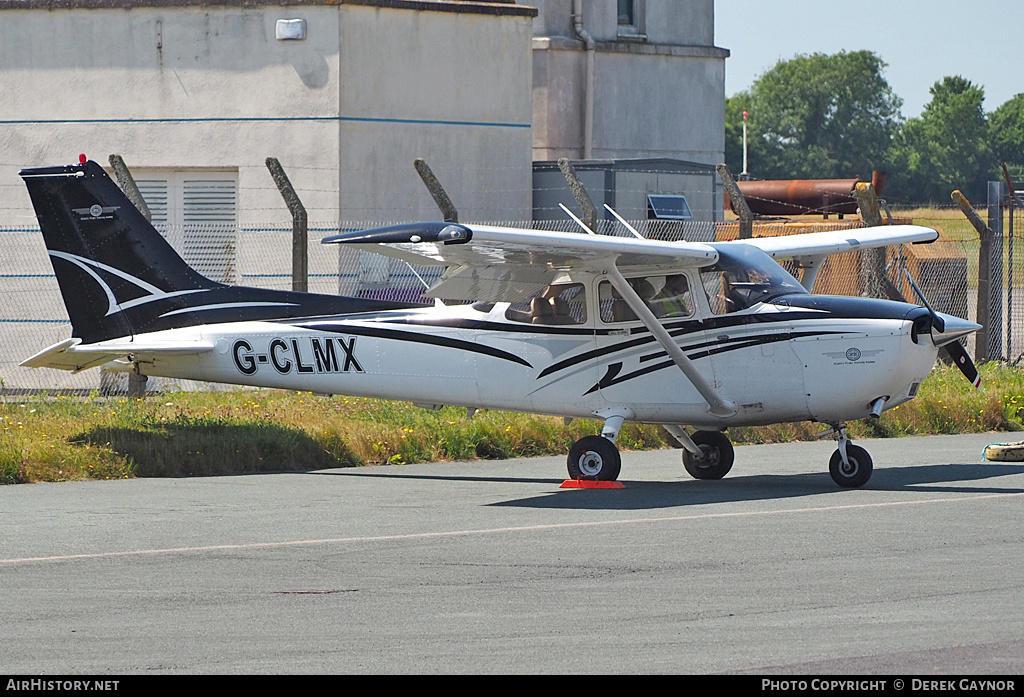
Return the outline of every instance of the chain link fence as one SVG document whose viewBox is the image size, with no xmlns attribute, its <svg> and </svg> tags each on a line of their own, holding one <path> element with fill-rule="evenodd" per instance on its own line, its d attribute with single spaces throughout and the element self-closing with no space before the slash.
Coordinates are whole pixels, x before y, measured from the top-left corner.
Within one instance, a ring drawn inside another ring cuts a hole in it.
<svg viewBox="0 0 1024 697">
<path fill-rule="evenodd" d="M 961 212 L 953 205 L 948 207 L 895 211 L 895 222 L 931 225 L 944 232 L 941 241 L 931 245 L 910 245 L 881 252 L 851 252 L 830 257 L 817 277 L 815 293 L 897 298 L 900 293 L 910 302 L 920 303 L 900 271 L 905 265 L 935 309 L 977 321 L 979 236 Z M 29 228 L 0 228 L 0 379 L 7 394 L 25 391 L 122 392 L 128 388 L 125 374 L 104 374 L 97 368 L 77 374 L 19 367 L 25 358 L 71 336 L 71 329 L 39 230 Z M 432 303 L 420 293 L 441 275 L 441 266 L 416 266 L 341 245 L 320 245 L 321 236 L 389 224 L 386 220 L 309 226 L 308 285 L 309 292 Z M 234 229 L 218 227 L 169 229 L 163 233 L 185 260 L 206 275 L 221 282 L 285 290 L 291 288 L 291 228 Z M 1024 277 L 1013 253 L 1012 229 L 1022 230 L 1022 205 L 1001 227 L 998 248 L 1009 265 L 1005 274 L 998 268 L 999 292 L 991 295 L 992 306 L 984 313 L 1006 319 L 991 336 L 998 335 L 1001 349 L 989 357 L 1017 361 L 1024 352 L 1024 300 L 1014 297 L 1014 284 Z M 656 239 L 704 242 L 736 238 L 737 222 L 651 221 L 630 222 L 645 236 Z M 791 221 L 757 221 L 754 236 L 789 234 L 844 229 L 863 225 L 856 217 L 840 221 L 834 218 Z M 524 221 L 487 224 L 582 232 L 572 220 L 558 221 Z M 213 389 L 214 385 L 150 378 L 148 390 Z M 597 233 L 628 236 L 632 235 L 617 221 L 600 220 Z M 789 270 L 799 277 L 799 268 L 787 262 Z M 975 354 L 973 337 L 966 348 Z"/>
</svg>

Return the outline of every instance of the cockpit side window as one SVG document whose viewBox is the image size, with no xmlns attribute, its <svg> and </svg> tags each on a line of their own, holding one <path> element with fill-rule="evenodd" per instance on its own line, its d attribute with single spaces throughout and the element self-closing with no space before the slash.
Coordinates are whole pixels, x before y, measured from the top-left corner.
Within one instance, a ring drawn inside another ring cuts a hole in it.
<svg viewBox="0 0 1024 697">
<path fill-rule="evenodd" d="M 795 294 L 807 294 L 806 290 L 793 277 L 766 254 L 760 250 L 748 245 L 720 244 L 714 246 L 719 253 L 718 264 L 700 269 L 701 283 L 708 299 L 711 311 L 715 314 L 725 314 L 739 311 L 784 295 Z"/>
<path fill-rule="evenodd" d="M 693 316 L 693 304 L 687 277 L 682 274 L 671 274 L 628 279 L 626 280 L 657 318 L 683 318 Z M 600 310 L 602 322 L 613 323 L 638 320 L 637 316 L 609 281 L 602 281 L 599 285 Z"/>
<path fill-rule="evenodd" d="M 505 313 L 506 319 L 511 321 L 542 325 L 565 325 L 582 324 L 586 322 L 587 315 L 585 290 L 583 284 L 576 283 L 572 284 L 560 284 L 548 286 L 542 293 L 526 300 L 511 304 Z"/>
</svg>

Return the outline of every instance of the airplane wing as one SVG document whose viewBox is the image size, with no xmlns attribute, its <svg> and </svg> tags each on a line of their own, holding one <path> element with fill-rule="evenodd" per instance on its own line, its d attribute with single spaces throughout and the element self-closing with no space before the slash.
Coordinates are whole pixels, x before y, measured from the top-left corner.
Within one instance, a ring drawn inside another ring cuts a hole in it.
<svg viewBox="0 0 1024 697">
<path fill-rule="evenodd" d="M 451 223 L 413 223 L 344 233 L 323 238 L 323 244 L 342 243 L 419 265 L 441 265 L 447 267 L 440 281 L 423 294 L 428 297 L 485 301 L 519 301 L 535 295 L 557 279 L 560 273 L 574 269 L 603 268 L 611 257 L 622 273 L 641 268 L 670 269 L 714 264 L 717 260 L 717 251 L 708 244 L 643 239 Z M 939 235 L 935 229 L 920 226 L 899 225 L 748 239 L 734 242 L 755 246 L 775 258 L 792 258 L 817 266 L 828 255 L 895 244 L 933 242 Z M 806 278 L 813 284 L 812 274 Z"/>
<path fill-rule="evenodd" d="M 145 361 L 146 355 L 163 354 L 173 354 L 184 355 L 204 353 L 213 350 L 214 345 L 206 342 L 151 342 L 146 344 L 122 340 L 103 342 L 82 346 L 80 338 L 70 338 L 54 345 L 32 356 L 20 364 L 25 367 L 46 367 L 72 371 L 76 373 L 95 366 L 131 356 L 137 361 Z"/>
<path fill-rule="evenodd" d="M 757 247 L 774 258 L 821 258 L 834 254 L 899 244 L 915 243 L 916 244 L 934 242 L 938 237 L 938 232 L 934 228 L 912 225 L 893 225 L 771 237 L 762 237 L 742 240 L 742 243 Z"/>
<path fill-rule="evenodd" d="M 672 242 L 620 237 L 449 223 L 413 223 L 328 236 L 321 241 L 325 244 L 343 243 L 415 264 L 448 266 L 441 281 L 423 295 L 431 297 L 487 301 L 518 301 L 540 292 L 563 272 L 579 269 L 604 267 L 611 258 L 622 272 L 628 272 L 631 268 L 650 267 L 674 268 L 712 265 L 718 260 L 717 251 L 709 245 L 698 243 Z"/>
</svg>

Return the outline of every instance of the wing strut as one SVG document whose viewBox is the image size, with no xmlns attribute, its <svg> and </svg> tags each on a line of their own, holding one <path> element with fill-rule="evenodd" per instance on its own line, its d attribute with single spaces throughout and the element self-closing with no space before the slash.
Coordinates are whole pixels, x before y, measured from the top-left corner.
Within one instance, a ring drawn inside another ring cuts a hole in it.
<svg viewBox="0 0 1024 697">
<path fill-rule="evenodd" d="M 628 283 L 612 261 L 608 264 L 607 271 L 613 286 L 623 298 L 636 315 L 641 319 L 671 358 L 710 406 L 709 413 L 715 416 L 725 418 L 737 413 L 738 409 L 735 401 L 724 399 L 696 368 L 650 309 Z"/>
</svg>

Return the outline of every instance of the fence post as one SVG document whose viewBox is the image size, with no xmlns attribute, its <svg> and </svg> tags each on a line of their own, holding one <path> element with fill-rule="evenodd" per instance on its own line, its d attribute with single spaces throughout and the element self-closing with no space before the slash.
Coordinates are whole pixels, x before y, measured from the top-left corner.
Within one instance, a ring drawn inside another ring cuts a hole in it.
<svg viewBox="0 0 1024 697">
<path fill-rule="evenodd" d="M 597 214 L 589 195 L 568 158 L 558 158 L 557 164 L 567 183 L 569 188 L 581 210 L 583 222 L 591 229 L 596 232 Z"/>
<path fill-rule="evenodd" d="M 752 239 L 753 221 L 753 215 L 744 197 L 725 163 L 716 164 L 716 169 L 730 198 L 732 205 L 740 220 L 738 239 Z"/>
<path fill-rule="evenodd" d="M 308 292 L 308 242 L 307 213 L 277 158 L 267 156 L 265 163 L 287 206 L 292 215 L 293 223 L 292 254 L 292 291 Z"/>
<path fill-rule="evenodd" d="M 1007 315 L 1006 326 L 1007 361 L 1016 361 L 1020 354 L 1014 350 L 1013 341 L 1013 334 L 1014 312 L 1013 308 L 1014 284 L 1014 227 L 1016 188 L 1004 161 L 1001 165 L 1007 187 L 1006 203 L 1007 217 L 1007 229 L 1004 235 L 1007 245 L 1006 276 L 1007 298 L 1006 311 Z"/>
<path fill-rule="evenodd" d="M 976 334 L 976 360 L 981 361 L 991 360 L 1000 356 L 998 327 L 992 324 L 992 273 L 992 261 L 993 233 L 958 189 L 950 195 L 979 234 L 978 273 L 978 288 L 976 321 L 983 326 Z"/>
<path fill-rule="evenodd" d="M 457 210 L 441 184 L 423 158 L 415 158 L 414 167 L 424 183 L 442 214 L 444 222 L 458 223 L 458 215 Z"/>
<path fill-rule="evenodd" d="M 989 333 L 989 346 L 994 348 L 994 359 L 1005 358 L 1003 347 L 1003 220 L 1002 212 L 1003 196 L 1003 183 L 999 181 L 989 181 L 987 187 L 988 203 L 987 208 L 988 226 L 992 234 L 992 243 L 990 253 L 990 322 L 993 328 Z"/>
<path fill-rule="evenodd" d="M 120 187 L 129 199 L 148 221 L 152 222 L 152 214 L 141 194 L 129 170 L 122 157 L 116 154 L 111 154 L 108 159 Z"/>
<path fill-rule="evenodd" d="M 884 275 L 886 252 L 885 248 L 860 251 L 860 276 L 861 284 L 865 294 L 870 297 L 883 298 L 887 296 L 882 279 Z M 857 199 L 863 221 L 869 226 L 879 226 L 883 224 L 877 196 L 872 183 L 858 182 L 855 186 L 854 192 Z"/>
<path fill-rule="evenodd" d="M 132 203 L 143 215 L 147 221 L 152 221 L 152 214 L 141 194 L 131 173 L 121 156 L 117 154 L 110 154 L 108 159 L 120 187 Z M 134 399 L 144 399 L 148 377 L 139 371 L 139 365 L 135 363 L 134 370 L 128 374 L 128 380 L 127 397 Z M 101 393 L 104 389 L 104 372 L 101 368 Z"/>
</svg>

